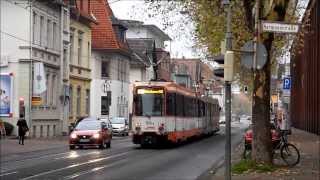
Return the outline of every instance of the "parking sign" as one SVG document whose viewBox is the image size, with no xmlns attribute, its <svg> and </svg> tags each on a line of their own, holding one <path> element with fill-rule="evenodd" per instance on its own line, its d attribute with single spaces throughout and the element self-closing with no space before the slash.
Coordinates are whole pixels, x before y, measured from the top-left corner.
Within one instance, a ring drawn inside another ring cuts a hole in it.
<svg viewBox="0 0 320 180">
<path fill-rule="evenodd" d="M 285 79 L 284 77 L 283 84 L 283 89 L 290 90 L 291 88 L 291 78 L 290 77 L 286 77 Z"/>
</svg>

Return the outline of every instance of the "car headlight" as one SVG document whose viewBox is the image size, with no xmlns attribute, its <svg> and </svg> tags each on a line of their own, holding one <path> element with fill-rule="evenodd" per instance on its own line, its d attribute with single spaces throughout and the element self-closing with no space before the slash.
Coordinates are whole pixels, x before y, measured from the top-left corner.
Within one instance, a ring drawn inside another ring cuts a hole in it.
<svg viewBox="0 0 320 180">
<path fill-rule="evenodd" d="M 74 139 L 78 137 L 77 136 L 75 133 L 72 133 L 70 136 L 70 138 Z"/>
<path fill-rule="evenodd" d="M 93 135 L 93 138 L 97 139 L 100 138 L 100 134 L 98 133 L 97 133 Z"/>
</svg>

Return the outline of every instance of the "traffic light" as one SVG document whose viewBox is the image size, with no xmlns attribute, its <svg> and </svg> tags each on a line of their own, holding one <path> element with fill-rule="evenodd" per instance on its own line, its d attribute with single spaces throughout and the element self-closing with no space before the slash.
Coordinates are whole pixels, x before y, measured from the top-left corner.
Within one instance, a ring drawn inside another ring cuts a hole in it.
<svg viewBox="0 0 320 180">
<path fill-rule="evenodd" d="M 223 78 L 225 82 L 226 81 L 233 81 L 233 72 L 234 56 L 234 52 L 232 51 L 226 51 L 225 55 L 218 55 L 220 56 L 213 57 L 214 61 L 220 65 L 218 67 L 214 69 L 214 75 L 220 78 Z"/>
<path fill-rule="evenodd" d="M 248 93 L 248 89 L 247 86 L 244 86 L 244 93 L 247 94 Z"/>
<path fill-rule="evenodd" d="M 19 98 L 19 116 L 20 118 L 24 118 L 25 116 L 25 111 L 24 98 L 20 97 L 22 98 Z"/>
</svg>

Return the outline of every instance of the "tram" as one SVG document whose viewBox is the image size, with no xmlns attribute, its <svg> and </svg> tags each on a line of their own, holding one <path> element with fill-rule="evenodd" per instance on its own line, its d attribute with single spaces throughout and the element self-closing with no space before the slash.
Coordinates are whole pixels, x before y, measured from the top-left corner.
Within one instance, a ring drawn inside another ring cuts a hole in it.
<svg viewBox="0 0 320 180">
<path fill-rule="evenodd" d="M 179 143 L 195 137 L 199 137 L 205 135 L 211 135 L 218 131 L 219 131 L 219 119 L 220 109 L 218 101 L 219 100 L 208 97 L 199 97 L 192 91 L 173 82 L 149 81 L 151 82 L 138 82 L 134 84 L 133 93 L 133 112 L 132 121 L 133 143 L 143 146 L 165 142 L 174 143 Z"/>
</svg>

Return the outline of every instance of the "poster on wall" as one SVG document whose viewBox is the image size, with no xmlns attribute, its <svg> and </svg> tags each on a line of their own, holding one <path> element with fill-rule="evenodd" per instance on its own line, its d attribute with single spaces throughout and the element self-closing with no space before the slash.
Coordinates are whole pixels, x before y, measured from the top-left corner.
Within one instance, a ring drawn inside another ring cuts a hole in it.
<svg viewBox="0 0 320 180">
<path fill-rule="evenodd" d="M 0 117 L 11 117 L 12 115 L 12 97 L 13 75 L 11 74 L 0 74 Z"/>
</svg>

